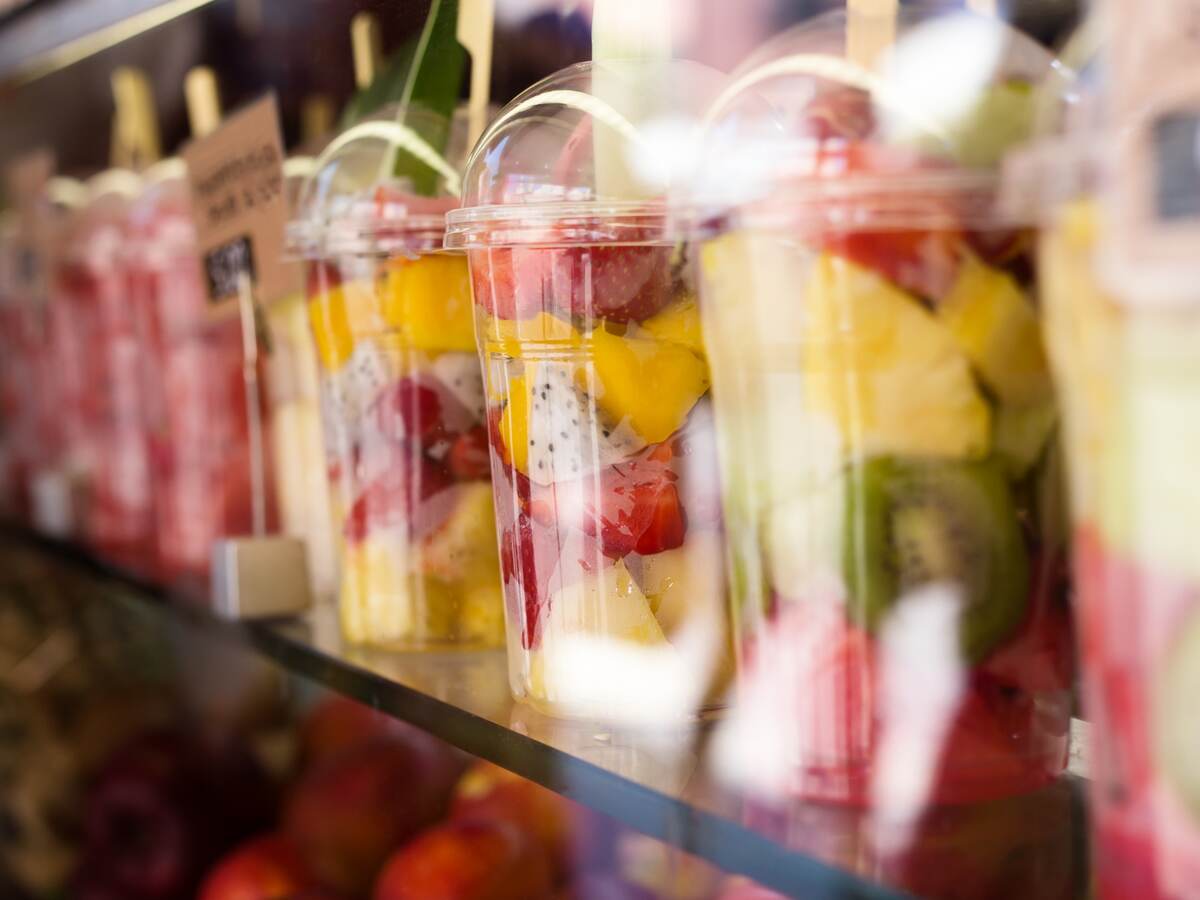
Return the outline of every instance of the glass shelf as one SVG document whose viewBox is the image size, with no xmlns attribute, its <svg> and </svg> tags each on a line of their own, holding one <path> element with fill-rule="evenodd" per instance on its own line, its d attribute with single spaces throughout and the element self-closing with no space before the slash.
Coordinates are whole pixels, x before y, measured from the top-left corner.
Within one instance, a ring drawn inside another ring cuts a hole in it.
<svg viewBox="0 0 1200 900">
<path fill-rule="evenodd" d="M 503 652 L 388 653 L 344 646 L 329 610 L 319 610 L 302 619 L 248 625 L 219 620 L 208 613 L 194 594 L 170 592 L 94 559 L 73 546 L 32 536 L 21 530 L 0 527 L 0 561 L 13 554 L 38 554 L 84 577 L 93 588 L 142 609 L 249 647 L 298 675 L 359 700 L 437 736 L 467 752 L 493 762 L 715 864 L 726 872 L 746 875 L 775 890 L 803 898 L 874 898 L 912 896 L 891 886 L 899 884 L 922 895 L 967 896 L 946 884 L 972 885 L 970 896 L 1060 900 L 1087 896 L 1085 822 L 1079 779 L 1071 776 L 1036 794 L 975 807 L 952 807 L 931 812 L 920 822 L 912 856 L 882 864 L 867 850 L 874 825 L 861 810 L 812 804 L 758 809 L 721 789 L 709 775 L 705 752 L 714 724 L 696 722 L 672 731 L 624 732 L 593 724 L 550 719 L 511 701 Z"/>
</svg>

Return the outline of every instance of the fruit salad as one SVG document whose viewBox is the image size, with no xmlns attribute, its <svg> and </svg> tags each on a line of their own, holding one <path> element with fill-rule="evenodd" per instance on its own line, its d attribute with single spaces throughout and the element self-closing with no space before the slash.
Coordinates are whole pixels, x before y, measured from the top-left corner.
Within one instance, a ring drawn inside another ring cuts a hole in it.
<svg viewBox="0 0 1200 900">
<path fill-rule="evenodd" d="M 128 206 L 140 184 L 133 174 L 116 170 L 96 177 L 90 184 L 91 200 L 73 216 L 64 252 L 56 269 L 54 287 L 76 333 L 87 343 L 83 349 L 80 391 L 84 403 L 88 475 L 81 524 L 84 538 L 95 550 L 129 566 L 146 560 L 153 548 L 154 516 L 147 436 L 143 416 L 144 372 L 137 318 L 128 298 L 127 221 Z"/>
<path fill-rule="evenodd" d="M 265 370 L 261 354 L 254 378 L 248 378 L 242 326 L 237 311 L 210 311 L 198 257 L 188 189 L 180 163 L 172 159 L 147 175 L 148 185 L 131 210 L 130 294 L 142 320 L 147 398 L 144 411 L 150 436 L 152 474 L 156 504 L 158 561 L 164 579 L 206 583 L 210 574 L 212 544 L 222 537 L 251 535 L 255 530 L 255 506 L 264 512 L 263 528 L 272 526 L 267 458 L 252 432 L 266 429 Z"/>
<path fill-rule="evenodd" d="M 1098 204 L 1088 199 L 1063 204 L 1041 241 L 1040 263 L 1047 306 L 1047 335 L 1064 402 L 1075 543 L 1075 566 L 1085 713 L 1094 731 L 1089 763 L 1098 896 L 1105 899 L 1191 897 L 1200 876 L 1200 769 L 1197 763 L 1193 698 L 1200 685 L 1200 570 L 1196 563 L 1192 525 L 1200 511 L 1190 475 L 1200 442 L 1195 422 L 1200 403 L 1194 348 L 1200 326 L 1194 307 L 1162 308 L 1123 298 L 1100 279 L 1095 260 L 1104 247 L 1106 226 Z"/>
<path fill-rule="evenodd" d="M 785 787 L 793 796 L 850 804 L 963 803 L 1033 790 L 1051 781 L 1065 766 L 1073 666 L 1056 441 L 1057 410 L 1031 283 L 1029 232 L 990 213 L 994 178 L 983 168 L 980 135 L 1009 133 L 1031 85 L 1011 75 L 996 78 L 959 122 L 937 129 L 938 142 L 916 139 L 892 120 L 906 98 L 878 87 L 867 69 L 830 55 L 796 52 L 811 32 L 844 27 L 844 13 L 834 13 L 775 40 L 734 79 L 767 108 L 767 128 L 742 137 L 744 146 L 774 154 L 769 189 L 696 219 L 702 306 L 712 377 L 746 708 L 773 711 L 771 729 L 790 764 Z M 759 113 L 738 98 L 714 113 L 713 142 Z M 942 32 L 902 16 L 892 59 L 903 59 L 910 35 L 933 41 Z"/>
<path fill-rule="evenodd" d="M 584 66 L 565 70 L 515 100 L 479 144 L 466 175 L 465 208 L 450 215 L 452 245 L 467 247 L 485 377 L 487 414 L 508 629 L 510 679 L 514 695 L 551 715 L 610 718 L 653 707 L 656 716 L 686 717 L 715 702 L 728 656 L 722 545 L 709 376 L 696 296 L 682 251 L 665 238 L 665 207 L 660 196 L 613 209 L 595 201 L 557 202 L 601 169 L 602 144 L 593 141 L 593 104 L 578 98 L 586 87 L 617 86 L 622 73 Z M 549 154 L 553 161 L 536 175 L 532 154 Z M 586 189 L 594 195 L 622 190 L 596 182 Z"/>
<path fill-rule="evenodd" d="M 339 605 L 344 634 L 350 641 L 398 648 L 443 645 L 499 646 L 503 640 L 503 622 L 489 470 L 483 385 L 474 346 L 466 259 L 427 251 L 413 258 L 402 254 L 390 258 L 348 257 L 309 262 L 309 315 L 321 365 L 323 414 L 329 481 L 341 521 L 342 567 Z"/>
</svg>

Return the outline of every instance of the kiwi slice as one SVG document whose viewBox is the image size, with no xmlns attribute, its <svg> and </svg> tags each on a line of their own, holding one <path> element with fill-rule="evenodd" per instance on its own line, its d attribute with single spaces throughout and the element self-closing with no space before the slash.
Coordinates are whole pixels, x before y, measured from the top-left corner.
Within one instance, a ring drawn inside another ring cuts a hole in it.
<svg viewBox="0 0 1200 900">
<path fill-rule="evenodd" d="M 1192 614 L 1174 641 L 1159 672 L 1155 687 L 1153 711 L 1156 756 L 1165 780 L 1195 821 L 1200 821 L 1200 731 L 1196 724 L 1196 698 L 1200 693 L 1200 614 Z"/>
<path fill-rule="evenodd" d="M 896 602 L 906 593 L 925 584 L 948 583 L 960 586 L 965 602 L 960 628 L 962 654 L 968 661 L 977 662 L 1009 635 L 1023 618 L 1028 603 L 1029 563 L 1013 501 L 1000 464 L 993 460 L 978 462 L 878 458 L 858 464 L 849 474 L 843 551 L 845 575 L 852 599 L 851 617 L 872 631 L 878 627 Z"/>
</svg>

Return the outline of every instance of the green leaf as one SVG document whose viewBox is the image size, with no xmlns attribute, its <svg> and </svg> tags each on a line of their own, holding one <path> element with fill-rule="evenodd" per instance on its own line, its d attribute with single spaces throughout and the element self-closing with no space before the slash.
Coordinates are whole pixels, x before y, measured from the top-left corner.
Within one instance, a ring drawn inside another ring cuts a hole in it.
<svg viewBox="0 0 1200 900">
<path fill-rule="evenodd" d="M 399 104 L 401 116 L 410 109 L 423 109 L 436 115 L 432 122 L 414 118 L 402 120 L 421 136 L 437 154 L 444 154 L 449 136 L 450 122 L 462 90 L 465 71 L 466 53 L 456 39 L 459 0 L 433 0 L 428 17 L 421 33 L 403 45 L 391 56 L 374 82 L 354 97 L 343 114 L 343 126 L 349 125 L 391 104 Z M 410 180 L 416 193 L 429 196 L 436 192 L 439 175 L 406 150 L 398 149 L 393 170 L 395 176 Z"/>
</svg>

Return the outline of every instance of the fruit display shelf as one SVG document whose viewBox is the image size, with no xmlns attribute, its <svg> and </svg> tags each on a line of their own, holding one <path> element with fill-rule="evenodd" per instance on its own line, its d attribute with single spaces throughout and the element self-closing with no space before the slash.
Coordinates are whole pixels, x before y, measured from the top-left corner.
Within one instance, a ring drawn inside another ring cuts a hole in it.
<svg viewBox="0 0 1200 900">
<path fill-rule="evenodd" d="M 973 883 L 998 866 L 1004 886 L 1015 884 L 1021 896 L 1086 897 L 1087 867 L 1082 794 L 1076 776 L 1067 777 L 1031 802 L 1026 798 L 990 804 L 986 812 L 938 811 L 921 820 L 929 855 L 898 867 L 863 860 L 869 822 L 853 809 L 813 806 L 757 810 L 719 787 L 710 774 L 707 751 L 715 729 L 712 723 L 692 723 L 675 731 L 625 732 L 590 723 L 571 723 L 549 719 L 511 701 L 503 650 L 397 654 L 344 646 L 332 618 L 321 609 L 303 618 L 240 624 L 210 615 L 198 596 L 172 592 L 99 560 L 76 547 L 0 523 L 0 566 L 22 555 L 37 554 L 83 578 L 98 595 L 261 655 L 294 673 L 414 725 L 471 754 L 490 761 L 704 859 L 730 873 L 744 875 L 787 895 L 809 898 L 877 898 L 913 896 L 882 885 L 901 884 L 918 895 L 944 893 L 947 867 Z M 1049 887 L 1047 894 L 1025 890 L 1032 883 Z"/>
</svg>

